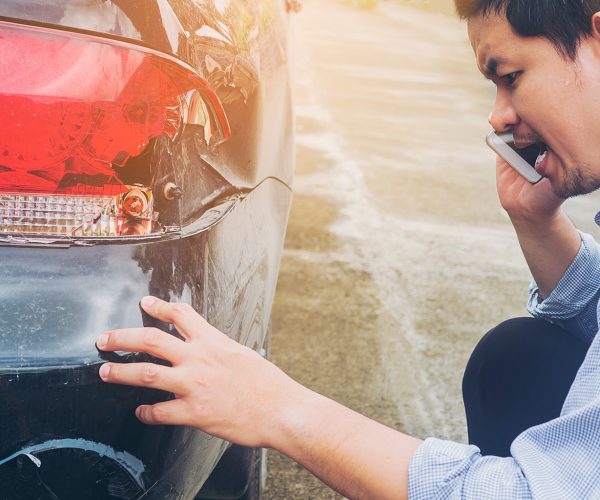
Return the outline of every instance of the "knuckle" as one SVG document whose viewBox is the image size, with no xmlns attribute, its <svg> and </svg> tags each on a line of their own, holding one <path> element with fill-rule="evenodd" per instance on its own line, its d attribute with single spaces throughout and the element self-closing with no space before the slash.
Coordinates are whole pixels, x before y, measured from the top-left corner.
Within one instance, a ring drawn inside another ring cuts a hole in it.
<svg viewBox="0 0 600 500">
<path fill-rule="evenodd" d="M 159 406 L 153 406 L 148 409 L 149 417 L 151 420 L 157 423 L 164 423 L 168 421 L 168 414 L 165 409 Z"/>
<path fill-rule="evenodd" d="M 177 304 L 173 304 L 173 309 L 176 314 L 188 314 L 196 311 L 189 304 L 185 303 L 175 303 Z"/>
<path fill-rule="evenodd" d="M 152 364 L 148 364 L 143 366 L 142 371 L 142 381 L 147 384 L 151 384 L 151 383 L 155 382 L 158 377 L 158 374 L 156 366 Z"/>
<path fill-rule="evenodd" d="M 197 403 L 192 407 L 192 412 L 196 421 L 203 424 L 208 420 L 209 414 L 208 408 L 206 404 L 201 403 Z"/>
<path fill-rule="evenodd" d="M 144 330 L 142 341 L 144 346 L 150 348 L 157 347 L 160 343 L 162 335 L 162 332 L 156 328 L 148 328 Z"/>
<path fill-rule="evenodd" d="M 190 386 L 192 390 L 204 390 L 208 389 L 209 384 L 207 382 L 205 378 L 203 377 L 197 376 L 199 377 L 194 377 L 191 381 Z"/>
</svg>

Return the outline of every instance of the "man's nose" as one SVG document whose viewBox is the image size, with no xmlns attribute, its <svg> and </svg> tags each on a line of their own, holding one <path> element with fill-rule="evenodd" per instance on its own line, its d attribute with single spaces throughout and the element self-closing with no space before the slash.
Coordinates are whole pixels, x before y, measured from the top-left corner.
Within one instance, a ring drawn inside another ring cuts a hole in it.
<svg viewBox="0 0 600 500">
<path fill-rule="evenodd" d="M 512 104 L 510 97 L 507 93 L 499 89 L 498 88 L 496 95 L 494 106 L 488 118 L 490 124 L 494 130 L 500 132 L 511 129 L 519 123 L 520 119 Z"/>
</svg>

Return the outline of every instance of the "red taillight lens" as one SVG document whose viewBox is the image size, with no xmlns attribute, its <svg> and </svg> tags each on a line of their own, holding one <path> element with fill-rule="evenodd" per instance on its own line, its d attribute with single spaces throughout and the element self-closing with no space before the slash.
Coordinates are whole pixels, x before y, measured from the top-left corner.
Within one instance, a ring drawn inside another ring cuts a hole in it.
<svg viewBox="0 0 600 500">
<path fill-rule="evenodd" d="M 17 206 L 17 198 L 5 198 L 18 193 L 52 196 L 114 196 L 132 191 L 119 180 L 118 169 L 145 149 L 151 139 L 164 134 L 173 139 L 185 124 L 190 96 L 201 94 L 205 110 L 209 110 L 206 127 L 226 138 L 229 134 L 227 120 L 218 100 L 205 81 L 191 69 L 177 60 L 138 46 L 81 34 L 0 22 L 0 195 L 0 216 L 5 216 L 2 206 L 8 203 Z M 137 217 L 142 203 L 141 199 L 121 197 L 122 205 L 117 211 Z"/>
</svg>

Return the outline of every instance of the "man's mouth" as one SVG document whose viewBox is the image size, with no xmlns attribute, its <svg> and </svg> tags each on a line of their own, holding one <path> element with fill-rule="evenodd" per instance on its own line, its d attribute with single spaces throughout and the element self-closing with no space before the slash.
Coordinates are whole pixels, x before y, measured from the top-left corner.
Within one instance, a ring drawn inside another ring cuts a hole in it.
<svg viewBox="0 0 600 500">
<path fill-rule="evenodd" d="M 534 166 L 537 162 L 542 154 L 546 151 L 545 144 L 542 148 L 542 143 L 532 143 L 527 146 L 519 148 L 519 153 L 530 165 Z"/>
<path fill-rule="evenodd" d="M 543 169 L 546 160 L 548 156 L 548 149 L 546 144 L 542 142 L 537 142 L 529 145 L 525 147 L 519 149 L 519 154 L 542 175 L 544 174 L 540 171 Z"/>
</svg>

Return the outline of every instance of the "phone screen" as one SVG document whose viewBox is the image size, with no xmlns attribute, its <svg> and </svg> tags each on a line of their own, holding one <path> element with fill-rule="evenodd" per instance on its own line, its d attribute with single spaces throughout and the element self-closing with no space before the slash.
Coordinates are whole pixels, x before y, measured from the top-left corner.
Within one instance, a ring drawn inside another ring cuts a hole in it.
<svg viewBox="0 0 600 500">
<path fill-rule="evenodd" d="M 530 182 L 535 183 L 543 178 L 535 169 L 536 160 L 541 152 L 540 148 L 536 143 L 521 149 L 515 146 L 514 138 L 512 132 L 506 132 L 497 134 L 493 131 L 488 134 L 486 141 L 487 145 L 492 149 L 512 167 Z"/>
</svg>

